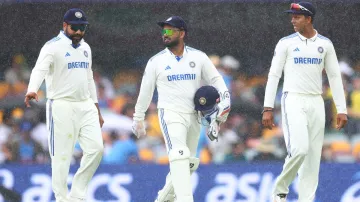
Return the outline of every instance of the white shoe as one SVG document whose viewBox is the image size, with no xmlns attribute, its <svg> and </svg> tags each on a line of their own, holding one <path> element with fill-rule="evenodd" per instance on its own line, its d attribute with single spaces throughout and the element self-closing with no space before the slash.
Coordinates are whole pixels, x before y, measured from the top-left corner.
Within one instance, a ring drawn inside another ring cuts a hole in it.
<svg viewBox="0 0 360 202">
<path fill-rule="evenodd" d="M 68 195 L 67 200 L 70 202 L 84 202 L 87 200 L 85 199 L 76 198 L 69 196 L 71 195 Z"/>
<path fill-rule="evenodd" d="M 287 195 L 285 194 L 279 194 L 275 196 L 274 197 L 274 202 L 286 202 Z"/>
<path fill-rule="evenodd" d="M 155 201 L 156 202 L 174 202 L 175 200 L 175 195 L 171 194 L 169 194 L 165 197 L 166 198 L 161 201 L 157 198 Z"/>
</svg>

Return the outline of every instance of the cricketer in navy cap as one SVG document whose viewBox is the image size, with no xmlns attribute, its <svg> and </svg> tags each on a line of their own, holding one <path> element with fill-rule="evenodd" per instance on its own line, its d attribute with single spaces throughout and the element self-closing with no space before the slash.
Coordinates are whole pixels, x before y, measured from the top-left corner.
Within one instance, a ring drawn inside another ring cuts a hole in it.
<svg viewBox="0 0 360 202">
<path fill-rule="evenodd" d="M 78 47 L 85 34 L 85 31 L 89 23 L 85 14 L 85 12 L 78 8 L 70 8 L 65 14 L 63 20 L 63 29 L 64 33 L 68 38 L 72 40 L 72 45 L 76 48 Z"/>
<path fill-rule="evenodd" d="M 187 31 L 187 26 L 184 20 L 179 16 L 171 16 L 173 17 L 169 17 L 167 20 L 163 21 L 157 23 L 159 26 L 164 27 L 164 25 L 169 25 L 173 27 L 178 28 L 182 30 Z"/>
</svg>

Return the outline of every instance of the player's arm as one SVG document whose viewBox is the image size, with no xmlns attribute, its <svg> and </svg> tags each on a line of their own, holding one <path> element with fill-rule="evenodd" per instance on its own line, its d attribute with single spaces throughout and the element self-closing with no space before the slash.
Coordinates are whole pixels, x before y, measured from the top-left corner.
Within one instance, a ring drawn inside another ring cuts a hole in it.
<svg viewBox="0 0 360 202">
<path fill-rule="evenodd" d="M 96 86 L 95 82 L 93 78 L 92 61 L 92 54 L 90 50 L 90 56 L 89 54 L 90 60 L 90 62 L 89 67 L 87 71 L 88 83 L 88 87 L 91 99 L 92 99 L 98 111 L 100 127 L 102 127 L 104 123 L 103 117 L 102 117 L 100 109 L 98 104 L 98 100 L 97 95 Z"/>
<path fill-rule="evenodd" d="M 33 99 L 37 100 L 38 102 L 38 97 L 37 92 L 39 89 L 51 65 L 53 65 L 54 59 L 54 53 L 50 45 L 46 44 L 45 44 L 41 50 L 38 58 L 34 68 L 33 69 L 31 73 L 30 79 L 27 92 L 25 96 L 25 100 L 24 101 L 27 107 L 30 107 L 29 101 Z"/>
<path fill-rule="evenodd" d="M 347 112 L 345 94 L 340 69 L 335 50 L 333 44 L 330 44 L 324 60 L 324 65 L 327 75 L 332 93 L 333 98 L 337 111 L 338 115 L 337 116 L 337 123 L 336 128 L 339 129 L 343 128 L 346 125 L 347 121 Z"/>
<path fill-rule="evenodd" d="M 279 81 L 282 75 L 287 56 L 286 45 L 281 41 L 280 40 L 276 46 L 270 69 L 268 76 L 268 79 L 266 87 L 264 103 L 264 107 L 262 121 L 264 127 L 269 128 L 271 129 L 274 125 L 273 120 L 273 111 L 275 99 Z"/>
<path fill-rule="evenodd" d="M 145 114 L 149 106 L 152 99 L 156 83 L 156 77 L 155 66 L 154 61 L 150 60 L 147 64 L 147 65 L 144 72 L 141 84 L 140 90 L 135 108 L 135 112 L 133 116 L 133 132 L 138 138 L 146 134 L 144 121 L 145 117 Z"/>
<path fill-rule="evenodd" d="M 230 94 L 224 80 L 214 65 L 209 58 L 205 55 L 202 68 L 202 79 L 206 81 L 207 83 L 208 84 L 214 86 L 218 91 L 220 95 L 220 103 L 218 104 L 219 110 L 217 117 L 217 121 L 221 122 L 225 122 L 229 113 L 231 109 L 231 101 Z"/>
</svg>

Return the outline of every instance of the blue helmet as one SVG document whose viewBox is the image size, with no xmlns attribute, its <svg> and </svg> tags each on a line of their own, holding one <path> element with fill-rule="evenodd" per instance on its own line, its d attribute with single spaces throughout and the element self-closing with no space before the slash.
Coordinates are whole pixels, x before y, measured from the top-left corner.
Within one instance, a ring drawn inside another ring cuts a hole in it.
<svg viewBox="0 0 360 202">
<path fill-rule="evenodd" d="M 196 92 L 194 98 L 195 110 L 198 111 L 207 111 L 213 109 L 216 104 L 220 101 L 220 96 L 216 88 L 212 86 L 201 86 Z"/>
</svg>

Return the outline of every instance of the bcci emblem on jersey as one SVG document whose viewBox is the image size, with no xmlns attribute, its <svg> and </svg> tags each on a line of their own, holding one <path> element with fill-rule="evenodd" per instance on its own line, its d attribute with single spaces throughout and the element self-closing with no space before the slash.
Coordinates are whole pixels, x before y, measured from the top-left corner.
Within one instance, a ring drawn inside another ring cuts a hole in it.
<svg viewBox="0 0 360 202">
<path fill-rule="evenodd" d="M 85 58 L 86 57 L 88 57 L 88 55 L 87 51 L 84 51 Z"/>
<path fill-rule="evenodd" d="M 195 62 L 191 61 L 189 64 L 190 67 L 193 68 L 196 66 Z"/>
<path fill-rule="evenodd" d="M 319 48 L 318 46 L 318 51 L 319 53 L 323 53 L 324 49 L 320 46 Z"/>
<path fill-rule="evenodd" d="M 201 105 L 205 105 L 206 103 L 206 98 L 202 97 L 200 98 L 199 99 L 199 104 Z"/>
</svg>

